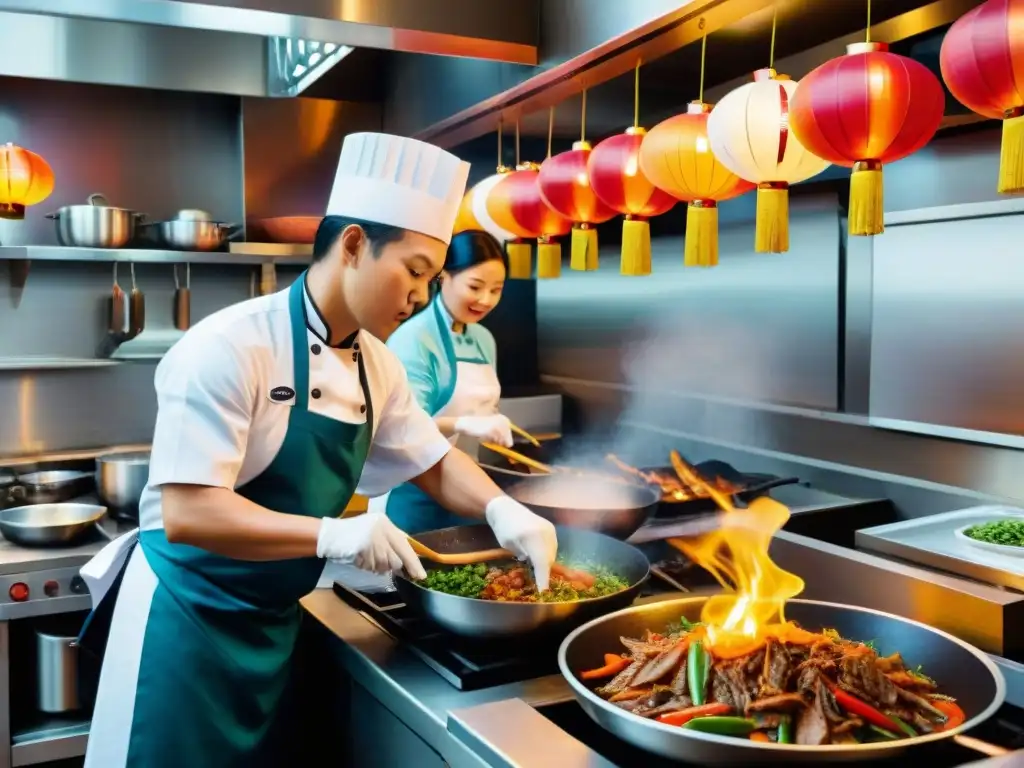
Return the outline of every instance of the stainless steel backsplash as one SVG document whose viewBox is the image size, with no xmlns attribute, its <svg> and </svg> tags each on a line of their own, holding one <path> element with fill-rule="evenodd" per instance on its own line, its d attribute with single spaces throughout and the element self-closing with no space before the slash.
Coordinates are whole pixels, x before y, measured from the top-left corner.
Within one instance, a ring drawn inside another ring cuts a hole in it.
<svg viewBox="0 0 1024 768">
<path fill-rule="evenodd" d="M 654 238 L 654 275 L 640 279 L 617 274 L 618 244 L 601 247 L 602 268 L 597 273 L 571 273 L 537 286 L 540 375 L 576 400 L 582 426 L 639 463 L 662 458 L 666 445 L 717 445 L 723 453 L 743 452 L 754 465 L 789 456 L 811 466 L 845 467 L 865 475 L 899 477 L 974 491 L 987 497 L 1024 500 L 1024 452 L 1008 447 L 1024 433 L 1024 378 L 1018 339 L 1024 327 L 1015 297 L 1024 294 L 1024 273 L 1014 265 L 1021 215 L 900 227 L 874 238 L 847 238 L 842 205 L 811 187 L 793 193 L 790 253 L 754 255 L 750 201 L 723 203 L 720 266 L 712 270 L 682 269 L 682 238 L 674 233 Z M 938 139 L 918 154 L 885 169 L 885 205 L 888 212 L 995 201 L 1000 132 L 994 129 Z M 910 422 L 897 429 L 879 427 L 878 416 Z M 946 439 L 914 433 L 933 428 Z M 682 230 L 682 215 L 675 212 L 676 228 Z"/>
</svg>

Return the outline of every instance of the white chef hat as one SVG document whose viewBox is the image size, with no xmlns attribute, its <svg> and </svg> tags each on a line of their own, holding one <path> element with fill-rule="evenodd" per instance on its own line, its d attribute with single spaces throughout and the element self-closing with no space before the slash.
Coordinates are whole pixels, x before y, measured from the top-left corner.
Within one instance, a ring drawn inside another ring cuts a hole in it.
<svg viewBox="0 0 1024 768">
<path fill-rule="evenodd" d="M 469 164 L 443 149 L 411 138 L 379 133 L 353 133 L 344 139 L 334 184 L 325 215 L 343 216 L 398 227 L 423 234 L 449 243 L 468 177 Z"/>
</svg>

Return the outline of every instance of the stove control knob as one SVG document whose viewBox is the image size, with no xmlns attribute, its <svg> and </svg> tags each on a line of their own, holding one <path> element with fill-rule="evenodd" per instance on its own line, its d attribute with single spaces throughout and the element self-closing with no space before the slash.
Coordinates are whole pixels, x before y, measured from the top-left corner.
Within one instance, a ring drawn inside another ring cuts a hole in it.
<svg viewBox="0 0 1024 768">
<path fill-rule="evenodd" d="M 29 589 L 28 585 L 22 582 L 16 582 L 9 588 L 9 595 L 12 601 L 18 602 L 22 602 L 27 600 L 29 596 Z"/>
<path fill-rule="evenodd" d="M 70 588 L 73 593 L 78 594 L 82 594 L 87 593 L 88 589 L 86 584 L 82 578 L 76 575 L 72 579 L 70 583 Z"/>
<path fill-rule="evenodd" d="M 58 582 L 54 580 L 50 580 L 44 583 L 44 592 L 47 597 L 56 597 L 59 592 L 60 586 Z"/>
</svg>

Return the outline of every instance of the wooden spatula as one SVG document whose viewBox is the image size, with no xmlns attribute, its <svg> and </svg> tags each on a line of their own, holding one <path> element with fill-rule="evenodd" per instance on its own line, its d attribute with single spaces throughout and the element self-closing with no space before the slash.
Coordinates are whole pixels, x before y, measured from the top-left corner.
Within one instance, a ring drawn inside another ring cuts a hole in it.
<svg viewBox="0 0 1024 768">
<path fill-rule="evenodd" d="M 491 561 L 513 559 L 513 554 L 507 550 L 499 548 L 474 552 L 447 554 L 436 552 L 412 537 L 408 537 L 408 541 L 416 554 L 432 562 L 444 565 L 468 565 Z"/>
<path fill-rule="evenodd" d="M 541 444 L 538 439 L 523 429 L 514 424 L 510 423 L 510 428 L 512 432 L 518 435 L 535 447 L 540 448 Z"/>
<path fill-rule="evenodd" d="M 542 473 L 549 474 L 553 472 L 552 467 L 500 445 L 488 442 L 480 442 L 482 446 L 509 459 L 514 462 L 519 463 L 537 470 Z"/>
</svg>

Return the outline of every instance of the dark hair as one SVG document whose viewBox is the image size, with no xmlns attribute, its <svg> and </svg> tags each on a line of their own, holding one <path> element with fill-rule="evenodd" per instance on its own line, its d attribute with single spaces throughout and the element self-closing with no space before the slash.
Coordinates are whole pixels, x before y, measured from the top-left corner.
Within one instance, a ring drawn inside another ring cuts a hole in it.
<svg viewBox="0 0 1024 768">
<path fill-rule="evenodd" d="M 446 254 L 444 270 L 453 276 L 460 272 L 491 260 L 500 260 L 507 270 L 508 266 L 508 259 L 501 245 L 497 239 L 488 233 L 480 230 L 467 230 L 453 236 Z"/>
<path fill-rule="evenodd" d="M 375 258 L 379 256 L 382 248 L 391 243 L 400 241 L 405 235 L 406 230 L 396 226 L 365 221 L 349 217 L 328 215 L 320 223 L 316 233 L 313 251 L 313 261 L 317 262 L 327 255 L 345 228 L 351 225 L 357 225 L 362 228 L 365 233 L 370 245 L 371 252 Z"/>
</svg>

